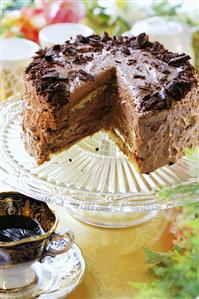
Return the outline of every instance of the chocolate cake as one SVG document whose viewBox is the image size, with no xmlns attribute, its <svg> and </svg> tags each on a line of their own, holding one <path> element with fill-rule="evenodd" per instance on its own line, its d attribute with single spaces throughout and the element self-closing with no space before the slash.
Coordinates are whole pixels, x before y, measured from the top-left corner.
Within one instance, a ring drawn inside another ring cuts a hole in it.
<svg viewBox="0 0 199 299">
<path fill-rule="evenodd" d="M 102 130 L 107 132 L 122 151 L 127 155 L 129 159 L 135 162 L 140 172 L 147 173 L 167 164 L 176 162 L 182 156 L 185 147 L 195 147 L 199 141 L 199 96 L 196 73 L 189 61 L 190 57 L 185 54 L 172 53 L 166 49 L 158 42 L 150 42 L 145 32 L 135 37 L 110 37 L 105 32 L 102 37 L 95 35 L 87 37 L 79 35 L 75 41 L 67 41 L 62 45 L 56 45 L 51 48 L 42 49 L 38 51 L 31 64 L 25 70 L 25 90 L 23 102 L 22 124 L 24 141 L 26 149 L 40 164 L 50 159 L 51 154 L 67 149 L 85 137 Z"/>
</svg>

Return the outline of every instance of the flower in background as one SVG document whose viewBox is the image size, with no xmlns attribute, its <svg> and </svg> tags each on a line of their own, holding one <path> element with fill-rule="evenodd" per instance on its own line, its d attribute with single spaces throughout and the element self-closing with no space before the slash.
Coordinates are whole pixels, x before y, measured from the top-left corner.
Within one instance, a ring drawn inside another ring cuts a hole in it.
<svg viewBox="0 0 199 299">
<path fill-rule="evenodd" d="M 3 26 L 3 34 L 6 36 L 22 36 L 28 39 L 38 42 L 38 34 L 41 29 L 45 26 L 49 24 L 69 22 L 78 22 L 84 17 L 85 13 L 85 7 L 82 1 L 63 0 L 55 1 L 57 0 L 44 1 L 46 0 L 31 1 L 26 7 L 22 7 L 21 10 L 14 11 L 6 11 L 1 21 L 1 26 Z"/>
<path fill-rule="evenodd" d="M 129 26 L 133 26 L 133 25 L 136 21 L 147 17 L 147 13 L 148 11 L 146 8 L 145 10 L 140 7 L 139 2 L 140 1 L 133 1 L 119 0 L 109 1 L 103 0 L 99 0 L 98 2 L 101 6 L 105 8 L 105 12 L 113 18 L 117 18 L 118 17 L 125 21 Z"/>
<path fill-rule="evenodd" d="M 84 17 L 85 13 L 85 8 L 84 4 L 80 1 L 67 0 L 53 1 L 47 1 L 41 0 L 42 4 L 42 8 L 43 7 L 46 14 L 46 18 L 48 21 L 48 23 L 56 23 L 69 22 L 73 22 L 75 23 L 80 21 Z"/>
<path fill-rule="evenodd" d="M 101 34 L 105 31 L 112 35 L 119 35 L 126 31 L 130 28 L 129 25 L 126 20 L 121 17 L 119 12 L 123 11 L 124 7 L 126 7 L 127 3 L 125 0 L 117 0 L 117 4 L 115 0 L 110 1 L 102 0 L 104 1 L 98 0 L 94 0 L 90 1 L 84 0 L 84 1 L 86 8 L 86 17 L 84 21 L 86 25 L 92 27 L 92 28 L 96 33 Z"/>
<path fill-rule="evenodd" d="M 38 41 L 38 36 L 40 29 L 47 25 L 48 24 L 46 19 L 44 15 L 44 9 L 42 8 L 24 8 L 21 10 L 21 14 L 20 18 L 21 22 L 21 26 L 20 31 L 23 36 L 28 39 L 32 40 L 36 42 Z"/>
</svg>

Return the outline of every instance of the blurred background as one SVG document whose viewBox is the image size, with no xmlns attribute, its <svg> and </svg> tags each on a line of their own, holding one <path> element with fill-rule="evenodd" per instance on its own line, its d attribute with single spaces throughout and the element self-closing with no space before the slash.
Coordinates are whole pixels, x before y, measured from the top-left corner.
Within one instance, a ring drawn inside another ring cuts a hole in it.
<svg viewBox="0 0 199 299">
<path fill-rule="evenodd" d="M 23 88 L 23 73 L 24 69 L 39 46 L 43 47 L 61 42 L 78 34 L 90 34 L 94 32 L 100 34 L 105 31 L 113 35 L 135 35 L 145 31 L 149 35 L 151 40 L 159 40 L 169 49 L 175 52 L 187 52 L 192 58 L 192 62 L 199 72 L 199 0 L 147 0 L 134 1 L 126 0 L 87 0 L 82 1 L 68 0 L 0 0 L 1 4 L 0 25 L 1 44 L 0 83 L 0 100 L 4 100 L 12 96 L 17 99 L 16 93 L 21 92 Z M 199 298 L 199 204 L 194 204 L 175 211 L 176 217 L 168 231 L 174 235 L 174 241 L 168 240 L 168 233 L 164 235 L 164 241 L 159 240 L 156 235 L 158 245 L 154 248 L 158 251 L 168 249 L 172 246 L 172 251 L 164 254 L 145 250 L 145 262 L 143 258 L 141 244 L 136 255 L 125 254 L 124 259 L 128 269 L 121 263 L 120 269 L 121 275 L 116 274 L 117 278 L 116 282 L 121 286 L 122 295 L 129 285 L 129 293 L 133 293 L 132 286 L 142 289 L 139 299 L 153 298 L 169 299 L 173 298 L 180 299 L 190 299 Z M 91 243 L 86 241 L 90 238 L 85 238 L 85 233 L 75 227 L 85 244 L 84 248 L 87 259 L 91 261 L 90 257 L 99 261 L 101 270 L 101 260 L 88 250 L 93 248 L 93 241 L 94 229 L 92 233 Z M 143 280 L 148 279 L 148 266 L 144 267 L 144 263 L 154 266 L 150 270 L 157 280 L 151 284 L 135 284 L 130 285 L 129 281 L 137 281 L 137 277 L 143 276 L 136 272 L 144 271 Z M 152 226 L 140 226 L 143 233 L 137 233 L 142 243 L 144 239 L 149 240 L 157 232 L 152 222 Z M 199 194 L 199 185 L 190 184 L 181 189 L 181 193 L 186 195 L 188 199 L 192 200 L 192 194 Z M 112 259 L 109 254 L 102 281 L 106 280 L 107 274 L 113 275 L 108 268 L 116 255 L 118 261 L 117 252 L 114 247 Z M 96 285 L 100 285 L 100 279 L 97 275 L 96 268 L 92 268 L 96 277 L 91 275 L 85 290 L 90 292 L 91 284 L 96 281 Z M 99 242 L 105 243 L 104 248 L 111 248 L 112 240 L 118 240 L 115 233 L 110 244 L 106 241 L 109 239 L 102 234 Z M 178 194 L 179 190 L 168 189 L 162 193 L 163 199 Z M 198 151 L 194 152 L 190 150 L 189 155 L 194 157 L 196 166 L 198 164 Z M 100 249 L 95 254 L 102 253 L 102 244 L 96 242 L 95 247 Z M 112 285 L 107 282 L 110 292 L 115 281 L 111 275 Z M 134 259 L 137 263 L 137 268 L 134 262 L 131 268 L 129 257 Z M 78 298 L 84 288 L 84 283 L 83 286 L 74 298 Z M 121 252 L 125 252 L 125 243 L 123 238 Z M 149 233 L 144 232 L 144 227 L 149 227 Z M 159 222 L 157 222 L 157 231 L 159 232 Z M 103 257 L 107 257 L 104 249 Z M 135 278 L 131 276 L 134 270 Z M 130 238 L 125 234 L 126 240 Z M 128 235 L 131 236 L 131 230 Z"/>
<path fill-rule="evenodd" d="M 141 32 L 147 32 L 152 40 L 158 40 L 164 44 L 170 50 L 176 52 L 185 52 L 191 55 L 192 61 L 199 71 L 199 0 L 150 0 L 133 1 L 125 0 L 84 0 L 80 1 L 64 0 L 1 0 L 2 6 L 0 18 L 1 40 L 3 47 L 4 54 L 2 59 L 7 59 L 8 55 L 17 55 L 17 49 L 21 48 L 15 43 L 6 47 L 7 39 L 2 39 L 4 37 L 14 37 L 27 39 L 44 46 L 48 46 L 58 42 L 62 42 L 73 35 L 84 33 L 89 34 L 93 32 L 100 34 L 105 31 L 113 35 L 135 35 Z M 13 82 L 18 80 L 12 75 L 9 80 L 11 69 L 6 66 L 1 77 L 1 98 L 6 98 L 12 94 L 14 86 Z M 72 27 L 66 27 L 62 29 L 63 24 L 71 23 Z M 74 27 L 75 23 L 88 26 L 86 27 Z M 58 24 L 62 23 L 61 27 L 52 27 L 52 24 Z M 41 35 L 41 30 L 50 26 L 51 30 L 43 31 Z M 20 90 L 21 84 L 20 85 L 15 90 Z M 51 28 L 57 28 L 54 32 Z M 45 37 L 43 32 L 48 33 Z M 12 47 L 12 53 L 9 52 Z M 14 47 L 16 51 L 13 51 Z"/>
</svg>

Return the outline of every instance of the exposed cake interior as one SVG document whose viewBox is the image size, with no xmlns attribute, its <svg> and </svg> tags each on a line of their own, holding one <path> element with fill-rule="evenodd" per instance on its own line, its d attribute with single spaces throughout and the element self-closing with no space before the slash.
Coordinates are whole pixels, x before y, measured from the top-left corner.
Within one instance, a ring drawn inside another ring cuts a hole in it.
<svg viewBox="0 0 199 299">
<path fill-rule="evenodd" d="M 59 127 L 55 129 L 48 129 L 43 132 L 48 145 L 45 151 L 45 155 L 41 158 L 40 163 L 48 159 L 51 153 L 58 152 L 69 148 L 85 137 L 90 136 L 99 131 L 102 130 L 106 131 L 116 142 L 123 152 L 127 153 L 125 147 L 129 148 L 129 153 L 133 153 L 133 127 L 129 127 L 126 108 L 122 104 L 125 98 L 122 99 L 119 93 L 118 88 L 115 71 L 113 68 L 103 73 L 103 81 L 101 76 L 95 80 L 94 88 L 86 94 L 84 94 L 84 88 L 70 107 L 66 106 L 62 111 L 60 117 Z M 85 89 L 90 89 L 85 83 Z M 132 116 L 132 110 L 130 114 Z"/>
<path fill-rule="evenodd" d="M 111 111 L 111 103 L 110 99 L 112 96 L 113 85 L 114 83 L 112 78 L 107 80 L 107 82 L 101 85 L 81 98 L 66 112 L 67 118 L 67 123 L 63 124 L 64 128 L 60 129 L 54 131 L 54 138 L 52 138 L 53 134 L 51 130 L 50 139 L 49 152 L 55 152 L 59 149 L 61 150 L 66 149 L 70 147 L 78 141 L 82 139 L 87 136 L 91 135 L 106 127 L 107 120 L 107 116 Z M 64 116 L 64 111 L 62 111 L 62 112 Z"/>
</svg>

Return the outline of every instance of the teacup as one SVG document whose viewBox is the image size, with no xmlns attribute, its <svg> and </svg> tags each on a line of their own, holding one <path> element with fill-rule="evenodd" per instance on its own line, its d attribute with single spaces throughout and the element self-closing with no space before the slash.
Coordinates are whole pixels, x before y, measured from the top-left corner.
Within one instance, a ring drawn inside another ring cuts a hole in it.
<svg viewBox="0 0 199 299">
<path fill-rule="evenodd" d="M 39 48 L 37 44 L 29 40 L 20 38 L 8 37 L 1 37 L 0 40 L 1 44 L 0 71 L 1 76 L 0 93 L 0 99 L 7 99 L 7 98 L 23 91 L 23 74 L 25 67 L 32 61 L 32 57 Z"/>
<path fill-rule="evenodd" d="M 58 23 L 56 24 L 52 24 L 45 27 L 39 32 L 39 38 L 40 44 L 42 48 L 47 47 L 51 47 L 56 44 L 61 44 L 70 39 L 74 39 L 78 34 L 83 34 L 81 35 L 88 36 L 94 34 L 94 31 L 89 27 L 79 23 Z"/>
<path fill-rule="evenodd" d="M 62 254 L 69 250 L 73 243 L 74 239 L 72 232 L 67 230 L 62 234 L 55 232 L 58 222 L 58 216 L 46 203 L 21 194 L 12 192 L 5 193 L 0 193 L 0 218 L 5 216 L 12 221 L 12 216 L 22 217 L 27 216 L 27 219 L 32 219 L 38 223 L 42 229 L 43 233 L 38 235 L 34 235 L 29 237 L 11 241 L 0 241 L 0 289 L 6 291 L 31 285 L 35 282 L 37 275 L 34 265 L 37 261 L 42 262 L 46 256 L 54 257 L 59 254 Z"/>
<path fill-rule="evenodd" d="M 137 21 L 133 26 L 131 30 L 124 34 L 129 36 L 133 35 L 137 35 L 143 32 L 147 33 L 152 41 L 159 41 L 167 48 L 171 51 L 176 52 L 184 52 L 188 54 L 192 57 L 192 62 L 194 63 L 193 58 L 194 60 L 194 55 L 192 47 L 192 33 L 190 28 L 184 24 L 179 22 L 168 20 L 166 18 L 158 16 L 153 17 Z"/>
</svg>

